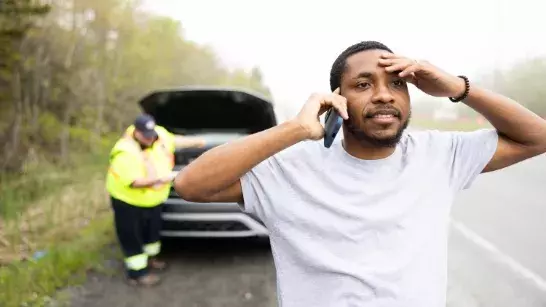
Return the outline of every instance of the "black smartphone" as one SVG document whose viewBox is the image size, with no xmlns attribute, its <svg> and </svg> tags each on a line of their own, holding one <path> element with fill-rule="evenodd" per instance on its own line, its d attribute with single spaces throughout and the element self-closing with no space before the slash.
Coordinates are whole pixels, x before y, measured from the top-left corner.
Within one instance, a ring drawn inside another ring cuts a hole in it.
<svg viewBox="0 0 546 307">
<path fill-rule="evenodd" d="M 326 148 L 330 148 L 343 123 L 343 119 L 336 110 L 332 106 L 327 112 L 325 118 L 325 126 L 324 145 Z"/>
</svg>

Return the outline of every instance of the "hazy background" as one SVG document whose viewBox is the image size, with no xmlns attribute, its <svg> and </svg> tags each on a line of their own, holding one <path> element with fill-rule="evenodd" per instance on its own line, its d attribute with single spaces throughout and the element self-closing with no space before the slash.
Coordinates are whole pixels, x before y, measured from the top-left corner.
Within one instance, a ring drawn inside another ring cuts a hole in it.
<svg viewBox="0 0 546 307">
<path fill-rule="evenodd" d="M 475 79 L 496 69 L 506 69 L 519 61 L 546 54 L 546 44 L 543 33 L 546 29 L 545 6 L 542 2 L 530 0 L 513 1 L 501 0 L 460 1 L 424 0 L 363 1 L 349 0 L 327 1 L 289 1 L 235 0 L 231 1 L 147 0 L 145 7 L 182 21 L 185 35 L 190 39 L 212 46 L 219 54 L 223 62 L 232 67 L 250 67 L 257 65 L 262 69 L 265 83 L 269 86 L 276 101 L 292 112 L 302 104 L 312 91 L 329 91 L 329 72 L 331 64 L 340 52 L 353 43 L 365 40 L 377 40 L 384 43 L 397 53 L 420 59 L 425 59 L 454 74 L 465 74 Z M 415 100 L 420 97 L 419 92 L 413 90 Z M 449 104 L 444 98 L 442 103 Z"/>
</svg>

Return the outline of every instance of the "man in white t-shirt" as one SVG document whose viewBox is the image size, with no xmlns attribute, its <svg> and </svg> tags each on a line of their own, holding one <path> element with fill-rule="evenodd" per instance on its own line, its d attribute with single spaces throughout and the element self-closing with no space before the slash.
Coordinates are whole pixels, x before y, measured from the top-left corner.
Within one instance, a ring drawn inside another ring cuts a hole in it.
<svg viewBox="0 0 546 307">
<path fill-rule="evenodd" d="M 440 307 L 446 304 L 448 216 L 454 197 L 458 191 L 469 187 L 480 173 L 497 170 L 546 152 L 546 121 L 510 99 L 475 86 L 464 76 L 453 76 L 425 61 L 419 62 L 396 54 L 379 42 L 368 41 L 356 44 L 343 51 L 333 64 L 330 79 L 332 93 L 313 94 L 295 118 L 270 129 L 208 151 L 182 171 L 175 180 L 175 189 L 183 198 L 194 201 L 238 201 L 245 211 L 259 217 L 268 228 L 277 272 L 279 305 L 284 307 L 305 306 L 321 307 L 344 306 L 375 307 Z M 488 119 L 495 128 L 470 132 L 406 131 L 411 112 L 408 82 L 427 94 L 438 97 L 449 97 L 452 102 L 462 101 Z M 327 149 L 321 143 L 325 130 L 317 118 L 332 106 L 344 117 L 343 138 Z"/>
</svg>

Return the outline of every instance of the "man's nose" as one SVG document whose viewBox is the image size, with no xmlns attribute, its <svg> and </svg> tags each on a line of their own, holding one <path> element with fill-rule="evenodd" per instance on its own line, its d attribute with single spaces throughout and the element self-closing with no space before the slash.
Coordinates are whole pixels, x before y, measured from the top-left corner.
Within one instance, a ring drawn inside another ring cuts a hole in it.
<svg viewBox="0 0 546 307">
<path fill-rule="evenodd" d="M 381 86 L 376 87 L 376 90 L 372 98 L 372 103 L 379 103 L 377 104 L 384 103 L 393 103 L 394 101 L 394 97 L 388 86 L 384 85 L 379 85 Z"/>
</svg>

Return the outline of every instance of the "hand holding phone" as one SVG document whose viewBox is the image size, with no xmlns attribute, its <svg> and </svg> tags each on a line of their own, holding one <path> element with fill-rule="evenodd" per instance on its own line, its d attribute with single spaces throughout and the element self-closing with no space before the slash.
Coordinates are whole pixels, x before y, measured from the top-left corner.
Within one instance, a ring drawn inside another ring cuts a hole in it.
<svg viewBox="0 0 546 307">
<path fill-rule="evenodd" d="M 304 139 L 313 140 L 325 139 L 325 147 L 330 147 L 332 141 L 340 127 L 343 121 L 349 118 L 347 110 L 347 102 L 344 96 L 339 95 L 340 89 L 338 88 L 329 94 L 315 93 L 311 95 L 296 117 L 295 120 L 304 130 L 307 134 Z M 325 111 L 328 112 L 326 119 L 326 129 L 319 119 L 319 118 Z M 325 138 L 325 131 L 329 134 Z"/>
</svg>

